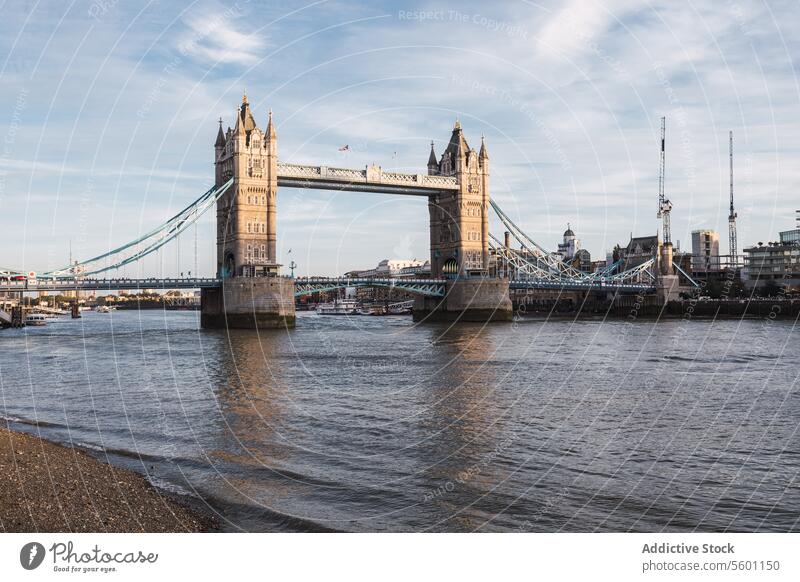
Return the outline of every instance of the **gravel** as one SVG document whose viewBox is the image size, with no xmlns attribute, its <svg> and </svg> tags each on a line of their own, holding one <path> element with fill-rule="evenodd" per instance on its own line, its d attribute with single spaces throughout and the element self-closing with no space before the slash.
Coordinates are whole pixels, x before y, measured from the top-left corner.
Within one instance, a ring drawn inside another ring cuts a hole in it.
<svg viewBox="0 0 800 582">
<path fill-rule="evenodd" d="M 0 428 L 0 532 L 195 532 L 215 529 L 214 520 L 183 504 L 173 496 L 154 488 L 142 475 L 104 463 L 79 450 L 54 444 L 30 435 Z"/>
</svg>

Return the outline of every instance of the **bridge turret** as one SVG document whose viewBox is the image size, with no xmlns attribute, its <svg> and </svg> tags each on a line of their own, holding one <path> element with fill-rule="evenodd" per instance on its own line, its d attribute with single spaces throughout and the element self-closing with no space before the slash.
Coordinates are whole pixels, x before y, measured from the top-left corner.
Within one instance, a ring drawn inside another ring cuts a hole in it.
<svg viewBox="0 0 800 582">
<path fill-rule="evenodd" d="M 484 136 L 482 134 L 481 139 L 481 146 L 479 154 L 479 159 L 482 165 L 488 162 L 489 158 Z"/>
<path fill-rule="evenodd" d="M 438 174 L 439 165 L 437 159 L 435 152 L 434 146 L 434 142 L 432 139 L 431 144 L 431 149 L 427 166 L 429 175 L 434 175 Z"/>
<path fill-rule="evenodd" d="M 215 184 L 219 185 L 225 182 L 221 180 L 222 164 L 217 163 L 222 159 L 226 143 L 226 139 L 222 127 L 223 118 L 219 117 L 219 126 L 217 136 L 215 143 Z"/>
<path fill-rule="evenodd" d="M 268 113 L 268 122 L 265 137 L 266 168 L 265 166 L 266 188 L 267 218 L 267 257 L 272 264 L 277 264 L 277 252 L 276 248 L 277 238 L 277 192 L 278 188 L 277 177 L 277 166 L 278 162 L 277 149 L 277 135 L 273 123 L 271 108 Z"/>
</svg>

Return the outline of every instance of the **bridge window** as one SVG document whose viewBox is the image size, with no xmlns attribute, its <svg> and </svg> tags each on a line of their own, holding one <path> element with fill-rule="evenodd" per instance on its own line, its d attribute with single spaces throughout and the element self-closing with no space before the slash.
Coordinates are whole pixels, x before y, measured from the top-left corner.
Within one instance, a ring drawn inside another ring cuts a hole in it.
<svg viewBox="0 0 800 582">
<path fill-rule="evenodd" d="M 261 259 L 265 259 L 266 257 L 266 251 L 265 246 L 263 243 L 260 247 L 260 257 Z"/>
<path fill-rule="evenodd" d="M 264 205 L 266 204 L 266 198 L 263 194 L 261 197 L 261 204 Z"/>
<path fill-rule="evenodd" d="M 265 224 L 263 223 L 261 223 L 261 232 L 262 234 L 265 233 Z"/>
<path fill-rule="evenodd" d="M 249 221 L 247 224 L 247 233 L 250 233 L 251 231 L 251 224 Z"/>
<path fill-rule="evenodd" d="M 253 245 L 249 244 L 247 246 L 246 254 L 246 258 L 251 258 L 253 253 L 252 246 Z"/>
</svg>

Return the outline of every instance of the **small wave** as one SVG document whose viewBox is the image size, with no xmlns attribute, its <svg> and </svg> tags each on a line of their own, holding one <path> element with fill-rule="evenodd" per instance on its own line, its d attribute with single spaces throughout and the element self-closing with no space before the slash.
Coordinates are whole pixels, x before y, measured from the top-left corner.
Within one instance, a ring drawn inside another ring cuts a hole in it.
<svg viewBox="0 0 800 582">
<path fill-rule="evenodd" d="M 30 419 L 4 415 L 0 415 L 0 420 L 4 420 L 8 423 L 13 423 L 22 424 L 30 426 L 50 428 L 65 428 L 65 425 L 46 421 Z"/>
<path fill-rule="evenodd" d="M 163 490 L 169 493 L 187 497 L 197 497 L 196 494 L 181 486 L 151 474 L 147 474 L 147 479 L 150 484 L 156 488 Z"/>
<path fill-rule="evenodd" d="M 93 444 L 79 441 L 74 443 L 74 446 L 81 448 L 99 452 L 103 452 L 104 451 L 103 447 Z"/>
</svg>

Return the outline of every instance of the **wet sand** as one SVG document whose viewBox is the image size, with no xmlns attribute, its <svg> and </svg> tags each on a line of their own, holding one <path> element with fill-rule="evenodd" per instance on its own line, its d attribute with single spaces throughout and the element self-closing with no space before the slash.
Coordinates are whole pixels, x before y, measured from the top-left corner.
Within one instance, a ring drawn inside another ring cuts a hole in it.
<svg viewBox="0 0 800 582">
<path fill-rule="evenodd" d="M 171 495 L 154 488 L 142 475 L 101 462 L 80 450 L 58 445 L 27 434 L 14 432 L 0 426 L 0 532 L 197 532 L 215 529 L 214 520 L 181 503 Z"/>
</svg>

